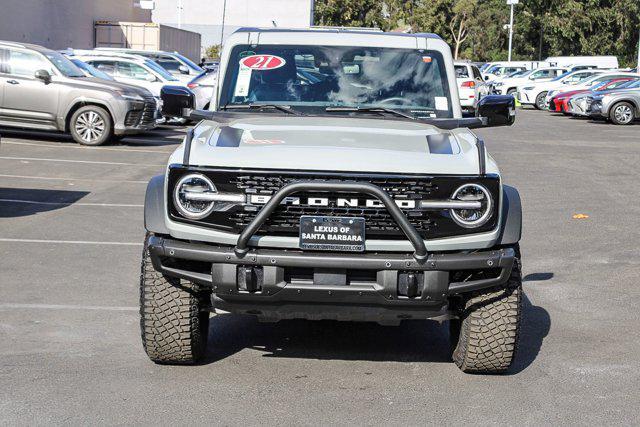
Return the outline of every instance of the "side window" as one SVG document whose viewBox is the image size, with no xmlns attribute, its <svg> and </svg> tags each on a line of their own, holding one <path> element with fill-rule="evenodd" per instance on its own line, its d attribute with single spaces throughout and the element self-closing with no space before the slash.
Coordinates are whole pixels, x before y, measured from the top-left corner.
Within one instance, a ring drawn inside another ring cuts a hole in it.
<svg viewBox="0 0 640 427">
<path fill-rule="evenodd" d="M 552 70 L 540 70 L 532 74 L 532 79 L 535 80 L 539 79 L 548 78 L 552 76 Z"/>
<path fill-rule="evenodd" d="M 480 71 L 476 66 L 471 66 L 473 75 L 474 78 L 482 80 L 481 72 Z"/>
<path fill-rule="evenodd" d="M 119 77 L 134 79 L 139 80 L 151 80 L 151 78 L 155 78 L 151 73 L 144 68 L 134 63 L 124 62 L 117 62 L 117 73 Z"/>
<path fill-rule="evenodd" d="M 0 73 L 9 74 L 10 69 L 9 65 L 9 61 L 10 55 L 9 50 L 0 48 Z"/>
<path fill-rule="evenodd" d="M 8 73 L 12 75 L 28 77 L 34 77 L 36 71 L 43 69 L 48 71 L 53 74 L 52 66 L 39 55 L 33 52 L 9 50 L 9 69 Z"/>
<path fill-rule="evenodd" d="M 89 64 L 93 66 L 99 70 L 111 76 L 115 75 L 115 62 L 113 61 L 96 60 L 93 60 L 89 61 L 85 61 Z"/>
<path fill-rule="evenodd" d="M 178 72 L 179 68 L 182 64 L 174 58 L 169 56 L 163 55 L 156 60 L 157 63 L 161 66 L 167 70 L 171 72 Z"/>
<path fill-rule="evenodd" d="M 455 68 L 456 78 L 468 78 L 469 76 L 467 66 L 463 65 L 457 65 L 453 67 Z"/>
</svg>

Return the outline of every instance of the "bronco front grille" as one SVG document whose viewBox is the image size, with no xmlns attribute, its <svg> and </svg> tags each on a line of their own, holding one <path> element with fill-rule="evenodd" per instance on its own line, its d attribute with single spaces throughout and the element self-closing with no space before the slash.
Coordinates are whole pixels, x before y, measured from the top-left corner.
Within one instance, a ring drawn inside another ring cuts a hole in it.
<svg viewBox="0 0 640 427">
<path fill-rule="evenodd" d="M 281 188 L 290 183 L 302 181 L 369 182 L 380 187 L 396 200 L 418 200 L 427 199 L 437 187 L 428 179 L 415 179 L 380 177 L 345 178 L 329 177 L 321 175 L 279 175 L 275 176 L 263 175 L 239 175 L 232 182 L 238 189 L 249 195 L 273 195 Z M 267 221 L 262 228 L 265 232 L 285 235 L 298 233 L 299 220 L 300 216 L 311 215 L 357 217 L 365 218 L 367 236 L 398 236 L 403 235 L 385 208 L 349 207 L 341 207 L 337 206 L 335 199 L 330 198 L 328 206 L 319 207 L 315 206 L 304 206 L 282 205 Z M 419 232 L 427 233 L 435 221 L 428 212 L 415 209 L 404 212 Z M 258 211 L 253 205 L 247 210 L 236 212 L 229 217 L 238 229 L 246 227 L 255 217 Z M 295 195 L 302 198 L 311 197 L 319 193 L 300 193 Z"/>
<path fill-rule="evenodd" d="M 170 170 L 167 200 L 172 200 L 172 192 L 177 180 L 186 173 L 199 172 L 209 176 L 219 192 L 245 194 L 249 198 L 247 203 L 237 205 L 222 212 L 213 212 L 206 218 L 196 221 L 184 219 L 170 202 L 169 213 L 174 220 L 236 233 L 240 233 L 255 217 L 264 204 L 251 204 L 251 196 L 271 196 L 287 184 L 301 181 L 344 182 L 368 182 L 380 187 L 396 200 L 432 200 L 449 198 L 460 185 L 471 182 L 482 183 L 494 196 L 494 200 L 498 201 L 499 181 L 497 176 L 435 176 L 327 173 L 283 171 L 237 171 L 224 169 L 190 168 L 175 164 Z M 298 236 L 300 217 L 306 215 L 361 217 L 365 219 L 367 238 L 389 239 L 406 238 L 384 207 L 366 207 L 363 202 L 356 207 L 337 206 L 336 200 L 340 197 L 357 198 L 362 201 L 372 198 L 359 194 L 309 192 L 294 194 L 303 200 L 309 197 L 323 197 L 328 199 L 328 206 L 317 206 L 282 204 L 269 218 L 256 235 Z M 404 213 L 423 238 L 436 238 L 481 232 L 495 228 L 498 216 L 496 211 L 490 221 L 477 229 L 466 229 L 456 224 L 448 210 L 424 210 L 417 208 L 403 209 Z"/>
</svg>

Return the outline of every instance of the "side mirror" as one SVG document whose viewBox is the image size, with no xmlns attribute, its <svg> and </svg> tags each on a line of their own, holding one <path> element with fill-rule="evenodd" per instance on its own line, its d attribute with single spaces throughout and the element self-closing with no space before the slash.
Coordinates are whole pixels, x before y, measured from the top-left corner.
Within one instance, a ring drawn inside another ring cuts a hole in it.
<svg viewBox="0 0 640 427">
<path fill-rule="evenodd" d="M 181 74 L 186 74 L 187 76 L 190 72 L 188 67 L 184 65 L 180 65 L 178 69 Z"/>
<path fill-rule="evenodd" d="M 162 108 L 162 114 L 169 117 L 186 118 L 195 107 L 195 95 L 192 91 L 185 87 L 179 86 L 167 86 L 169 85 L 161 87 L 161 98 L 163 103 Z"/>
<path fill-rule="evenodd" d="M 41 70 L 37 70 L 35 73 L 35 78 L 42 81 L 46 84 L 52 83 L 51 82 L 52 78 L 50 73 L 46 70 L 42 69 Z"/>
<path fill-rule="evenodd" d="M 515 98 L 510 95 L 488 95 L 483 97 L 477 102 L 476 111 L 476 116 L 486 121 L 485 127 L 510 126 L 514 124 L 515 120 Z"/>
<path fill-rule="evenodd" d="M 151 74 L 147 74 L 144 79 L 149 82 L 156 82 L 158 80 L 155 76 Z"/>
</svg>

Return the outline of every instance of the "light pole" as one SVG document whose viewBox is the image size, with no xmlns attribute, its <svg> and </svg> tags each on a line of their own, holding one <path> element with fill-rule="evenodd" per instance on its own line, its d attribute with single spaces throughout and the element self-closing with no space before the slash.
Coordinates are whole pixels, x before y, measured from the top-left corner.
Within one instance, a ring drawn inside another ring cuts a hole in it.
<svg viewBox="0 0 640 427">
<path fill-rule="evenodd" d="M 182 13 L 183 9 L 182 0 L 178 0 L 177 3 L 178 22 L 178 28 L 180 28 L 181 30 L 182 24 Z"/>
<path fill-rule="evenodd" d="M 519 0 L 507 0 L 507 5 L 510 5 L 510 15 L 509 32 L 508 55 L 508 61 L 511 62 L 512 56 L 512 48 L 513 30 L 514 10 L 514 6 L 519 3 Z"/>
<path fill-rule="evenodd" d="M 639 75 L 640 73 L 640 38 L 639 36 L 638 48 L 638 52 L 637 65 L 636 71 Z"/>
</svg>

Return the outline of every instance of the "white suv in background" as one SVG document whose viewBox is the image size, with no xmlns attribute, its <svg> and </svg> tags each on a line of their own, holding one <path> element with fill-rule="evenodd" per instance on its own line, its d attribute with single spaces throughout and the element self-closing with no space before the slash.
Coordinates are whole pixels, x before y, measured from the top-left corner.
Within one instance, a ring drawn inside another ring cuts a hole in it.
<svg viewBox="0 0 640 427">
<path fill-rule="evenodd" d="M 93 66 L 99 70 L 111 76 L 117 81 L 143 87 L 150 91 L 159 100 L 161 88 L 166 85 L 175 85 L 182 86 L 183 84 L 172 75 L 153 61 L 143 57 L 135 55 L 89 51 L 75 51 L 73 56 Z"/>
<path fill-rule="evenodd" d="M 176 52 L 154 51 L 137 50 L 124 48 L 97 48 L 96 51 L 109 52 L 117 52 L 142 56 L 155 62 L 183 83 L 187 83 L 202 73 L 204 69 L 186 57 Z"/>
<path fill-rule="evenodd" d="M 464 109 L 472 110 L 475 102 L 478 97 L 480 87 L 484 85 L 484 82 L 481 73 L 477 67 L 469 62 L 461 61 L 455 61 L 454 66 L 461 107 Z"/>
<path fill-rule="evenodd" d="M 545 67 L 529 71 L 529 72 L 509 78 L 508 77 L 496 82 L 492 86 L 492 92 L 495 94 L 508 95 L 506 94 L 514 95 L 517 91 L 518 87 L 526 84 L 542 82 L 551 80 L 566 73 L 568 69 L 557 67 Z"/>
</svg>

